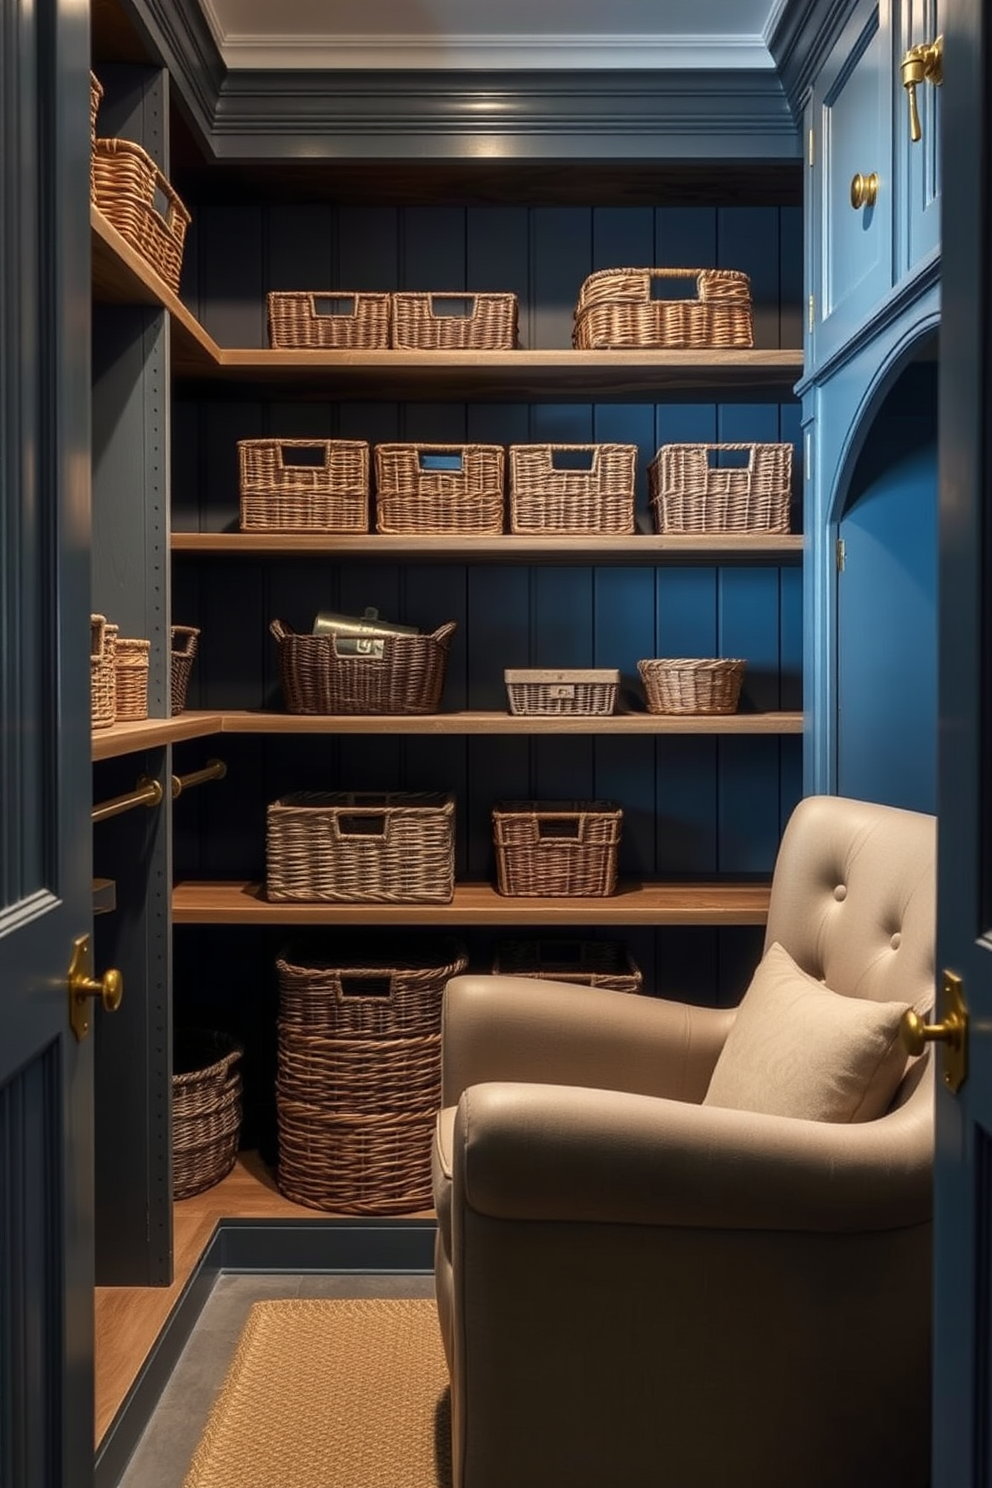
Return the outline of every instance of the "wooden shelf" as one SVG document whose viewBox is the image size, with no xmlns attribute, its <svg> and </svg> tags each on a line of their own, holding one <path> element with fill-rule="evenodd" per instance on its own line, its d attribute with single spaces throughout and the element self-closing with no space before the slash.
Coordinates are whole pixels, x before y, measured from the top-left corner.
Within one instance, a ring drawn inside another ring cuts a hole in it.
<svg viewBox="0 0 992 1488">
<path fill-rule="evenodd" d="M 219 718 L 222 733 L 281 734 L 491 735 L 686 734 L 801 734 L 804 716 L 799 712 L 740 713 L 731 715 L 656 715 L 637 713 L 577 717 L 515 716 L 499 711 L 471 711 L 412 716 L 321 715 L 317 716 L 245 711 L 225 711 Z"/>
<path fill-rule="evenodd" d="M 626 564 L 633 562 L 695 564 L 797 563 L 802 560 L 803 542 L 802 534 L 668 534 L 519 536 L 503 535 L 474 537 L 429 535 L 396 536 L 374 533 L 351 535 L 296 533 L 172 532 L 172 552 L 208 556 L 251 557 L 308 557 L 337 560 L 363 560 L 443 562 L 567 563 Z"/>
<path fill-rule="evenodd" d="M 258 882 L 178 882 L 173 893 L 173 923 L 178 924 L 369 925 L 530 926 L 715 925 L 763 925 L 767 917 L 769 890 L 768 884 L 707 882 L 695 883 L 663 883 L 623 882 L 617 895 L 599 898 L 510 898 L 501 896 L 490 884 L 458 884 L 451 904 L 377 904 L 269 903 Z"/>
<path fill-rule="evenodd" d="M 221 714 L 209 712 L 186 712 L 166 719 L 149 719 L 131 723 L 124 723 L 92 732 L 92 759 L 96 761 L 119 757 L 187 739 L 207 736 L 221 731 Z"/>
</svg>

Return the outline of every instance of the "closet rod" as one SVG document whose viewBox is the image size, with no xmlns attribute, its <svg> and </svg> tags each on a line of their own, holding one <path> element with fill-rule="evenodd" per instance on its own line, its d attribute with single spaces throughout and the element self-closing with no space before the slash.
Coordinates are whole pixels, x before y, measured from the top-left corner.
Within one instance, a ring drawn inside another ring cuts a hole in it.
<svg viewBox="0 0 992 1488">
<path fill-rule="evenodd" d="M 93 807 L 91 815 L 93 823 L 98 823 L 141 805 L 151 808 L 158 806 L 163 799 L 164 794 L 162 786 L 158 780 L 147 777 L 139 777 L 134 790 L 103 802 Z"/>
<path fill-rule="evenodd" d="M 181 776 L 172 775 L 172 793 L 173 799 L 177 798 L 186 790 L 214 780 L 224 779 L 227 771 L 226 763 L 217 759 L 210 759 L 204 768 Z"/>
</svg>

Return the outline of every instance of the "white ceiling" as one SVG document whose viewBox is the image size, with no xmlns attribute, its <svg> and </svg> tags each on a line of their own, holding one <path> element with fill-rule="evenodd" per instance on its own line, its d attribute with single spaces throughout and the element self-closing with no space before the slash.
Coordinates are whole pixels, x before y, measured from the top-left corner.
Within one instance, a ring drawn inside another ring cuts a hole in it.
<svg viewBox="0 0 992 1488">
<path fill-rule="evenodd" d="M 455 69 L 772 68 L 766 39 L 786 0 L 585 0 L 386 0 L 221 0 L 199 0 L 228 68 L 396 68 Z"/>
</svg>

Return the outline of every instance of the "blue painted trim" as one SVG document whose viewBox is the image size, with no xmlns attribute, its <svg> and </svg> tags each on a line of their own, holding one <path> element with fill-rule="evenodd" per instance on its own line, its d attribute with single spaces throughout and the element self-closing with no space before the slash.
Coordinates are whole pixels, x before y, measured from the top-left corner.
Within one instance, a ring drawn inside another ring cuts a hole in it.
<svg viewBox="0 0 992 1488">
<path fill-rule="evenodd" d="M 795 119 L 801 120 L 814 80 L 827 56 L 856 7 L 858 0 L 787 0 L 766 40 Z"/>
</svg>

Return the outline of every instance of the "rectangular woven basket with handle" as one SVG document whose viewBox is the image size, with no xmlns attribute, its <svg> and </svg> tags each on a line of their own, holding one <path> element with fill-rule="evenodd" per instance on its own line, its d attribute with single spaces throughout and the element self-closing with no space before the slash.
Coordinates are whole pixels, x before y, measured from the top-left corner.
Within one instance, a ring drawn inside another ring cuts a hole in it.
<svg viewBox="0 0 992 1488">
<path fill-rule="evenodd" d="M 663 446 L 648 467 L 649 490 L 656 531 L 661 532 L 789 532 L 793 447 L 790 443 L 674 443 Z"/>
<path fill-rule="evenodd" d="M 606 896 L 615 892 L 617 883 L 617 857 L 622 828 L 622 809 L 610 801 L 506 801 L 493 808 L 492 817 L 499 893 L 509 896 Z"/>
<path fill-rule="evenodd" d="M 753 320 L 749 276 L 737 270 L 647 267 L 606 269 L 592 274 L 583 283 L 574 314 L 573 343 L 577 349 L 639 348 L 684 349 L 750 348 L 753 344 Z M 694 297 L 654 298 L 653 286 L 694 280 Z"/>
</svg>

